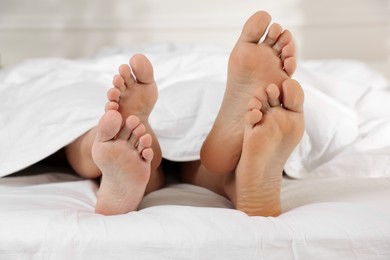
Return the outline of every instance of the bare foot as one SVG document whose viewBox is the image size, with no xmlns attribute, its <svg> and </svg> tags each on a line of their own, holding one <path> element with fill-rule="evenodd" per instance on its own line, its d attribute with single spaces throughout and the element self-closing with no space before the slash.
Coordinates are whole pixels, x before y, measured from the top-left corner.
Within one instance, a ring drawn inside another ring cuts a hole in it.
<svg viewBox="0 0 390 260">
<path fill-rule="evenodd" d="M 296 68 L 295 49 L 291 34 L 288 30 L 283 31 L 282 27 L 277 24 L 272 24 L 269 28 L 271 16 L 264 12 L 256 12 L 246 23 L 243 28 L 242 33 L 231 54 L 229 59 L 227 85 L 222 105 L 212 128 L 201 149 L 201 158 L 203 165 L 212 172 L 223 174 L 233 171 L 236 167 L 241 154 L 241 150 L 244 132 L 244 119 L 246 111 L 246 107 L 254 92 L 260 86 L 266 86 L 272 83 L 276 84 L 280 88 L 283 81 L 287 79 L 292 75 Z M 265 35 L 265 40 L 259 44 L 260 40 Z M 265 34 L 268 27 L 269 31 Z"/>
<path fill-rule="evenodd" d="M 146 132 L 150 134 L 152 138 L 152 148 L 154 153 L 154 157 L 151 164 L 152 173 L 157 169 L 161 162 L 161 150 L 157 139 L 148 121 L 150 115 L 158 97 L 158 90 L 153 75 L 153 68 L 149 60 L 144 56 L 140 54 L 136 54 L 130 60 L 130 66 L 126 64 L 119 66 L 119 75 L 115 75 L 113 79 L 114 88 L 110 89 L 107 94 L 109 101 L 106 106 L 106 110 L 115 110 L 119 111 L 123 118 L 127 118 L 131 115 L 137 116 L 146 129 Z"/>
<path fill-rule="evenodd" d="M 304 129 L 303 104 L 304 96 L 301 86 L 295 80 L 289 79 L 282 83 L 282 95 L 279 89 L 274 83 L 265 88 L 258 88 L 255 92 L 255 96 L 250 100 L 247 112 L 245 116 L 245 130 L 242 150 L 242 154 L 236 169 L 236 196 L 235 200 L 236 208 L 250 215 L 267 216 L 274 216 L 279 215 L 281 210 L 280 199 L 280 189 L 284 165 L 303 135 Z"/>
<path fill-rule="evenodd" d="M 109 109 L 101 119 L 97 127 L 96 137 L 92 147 L 92 156 L 96 164 L 102 172 L 102 179 L 95 211 L 98 213 L 106 215 L 123 214 L 137 209 L 140 202 L 144 195 L 146 187 L 150 177 L 150 166 L 153 156 L 153 151 L 151 147 L 152 139 L 150 135 L 145 133 L 145 127 L 136 116 L 129 116 L 122 127 L 122 115 L 117 111 Z"/>
</svg>

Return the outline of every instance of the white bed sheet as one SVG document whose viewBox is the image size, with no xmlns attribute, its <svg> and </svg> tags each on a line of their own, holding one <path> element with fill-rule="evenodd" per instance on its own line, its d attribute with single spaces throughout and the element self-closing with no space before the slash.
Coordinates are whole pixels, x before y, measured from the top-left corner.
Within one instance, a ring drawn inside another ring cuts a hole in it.
<svg viewBox="0 0 390 260">
<path fill-rule="evenodd" d="M 367 259 L 384 260 L 390 258 L 390 206 L 388 202 L 390 195 L 390 178 L 302 180 L 284 179 L 282 193 L 283 214 L 278 217 L 250 217 L 239 211 L 232 209 L 229 201 L 203 188 L 185 184 L 175 184 L 150 194 L 144 200 L 139 211 L 117 216 L 105 216 L 94 214 L 97 187 L 94 182 L 65 174 L 57 171 L 34 176 L 0 178 L 0 259 L 7 259 L 233 259 L 344 259 Z"/>
<path fill-rule="evenodd" d="M 285 170 L 292 179 L 286 178 L 283 183 L 282 196 L 283 214 L 277 218 L 251 217 L 233 209 L 229 201 L 202 188 L 183 184 L 176 184 L 150 194 L 143 200 L 140 211 L 118 216 L 106 217 L 93 213 L 98 188 L 94 182 L 55 171 L 38 169 L 44 174 L 33 176 L 0 178 L 0 258 L 9 259 L 241 259 L 390 259 L 390 179 L 390 85 L 385 79 L 357 61 L 324 61 L 301 62 L 296 75 L 305 90 L 306 131 L 303 139 L 287 163 Z M 197 159 L 200 146 L 214 119 L 223 95 L 228 51 L 200 46 L 157 45 L 126 50 L 114 49 L 103 52 L 95 57 L 79 60 L 50 59 L 32 60 L 0 72 L 0 176 L 5 176 L 33 164 L 59 149 L 95 125 L 103 112 L 106 92 L 119 64 L 125 63 L 133 52 L 146 53 L 155 66 L 160 98 L 150 119 L 162 146 L 164 158 L 180 161 Z"/>
</svg>

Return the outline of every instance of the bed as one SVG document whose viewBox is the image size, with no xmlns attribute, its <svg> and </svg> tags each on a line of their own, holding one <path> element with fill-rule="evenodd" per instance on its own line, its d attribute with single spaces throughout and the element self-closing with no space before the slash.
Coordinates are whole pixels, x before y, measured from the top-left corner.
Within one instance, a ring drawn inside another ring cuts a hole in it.
<svg viewBox="0 0 390 260">
<path fill-rule="evenodd" d="M 234 209 L 229 200 L 203 188 L 178 182 L 173 178 L 165 188 L 149 194 L 143 200 L 138 211 L 109 217 L 93 213 L 98 187 L 96 181 L 79 178 L 69 167 L 51 166 L 40 163 L 42 159 L 57 151 L 95 125 L 104 111 L 105 95 L 118 64 L 125 63 L 132 54 L 141 52 L 147 55 L 154 65 L 160 96 L 150 120 L 160 141 L 164 158 L 173 161 L 198 160 L 199 149 L 217 113 L 225 86 L 226 66 L 230 48 L 219 44 L 201 44 L 200 40 L 211 36 L 207 33 L 196 41 L 191 39 L 191 43 L 158 43 L 144 39 L 147 43 L 108 47 L 93 53 L 83 53 L 77 48 L 68 56 L 60 46 L 57 53 L 43 53 L 46 48 L 32 45 L 31 56 L 40 58 L 18 60 L 17 55 L 6 55 L 0 79 L 0 259 L 390 259 L 390 85 L 388 77 L 388 56 L 365 56 L 360 49 L 350 50 L 349 55 L 364 55 L 352 60 L 347 57 L 312 57 L 309 49 L 303 54 L 295 78 L 301 82 L 306 95 L 305 112 L 306 131 L 302 140 L 286 164 L 282 187 L 282 214 L 277 217 L 251 217 Z M 237 17 L 230 18 L 227 29 L 255 6 L 238 7 L 229 1 L 231 13 L 237 7 Z M 295 24 L 300 45 L 308 44 L 303 36 L 310 34 L 305 26 Z M 144 21 L 129 29 L 143 28 L 151 31 L 157 16 L 151 25 Z M 311 5 L 292 1 L 288 5 L 303 10 Z M 89 32 L 94 30 L 86 20 L 80 26 Z M 5 24 L 0 31 L 0 37 L 9 34 Z M 267 6 L 278 14 L 283 13 L 283 8 Z M 160 26 L 168 31 L 171 20 Z M 17 48 L 3 45 L 12 54 Z M 12 20 L 7 26 L 22 26 Z M 188 10 L 176 3 L 177 10 Z M 145 5 L 158 3 L 154 1 L 144 1 Z M 73 33 L 66 28 L 61 35 Z M 176 29 L 175 35 L 184 34 L 180 29 Z M 19 37 L 28 37 L 19 29 Z M 386 52 L 386 44 L 377 48 Z M 357 2 L 357 6 L 363 7 L 367 3 Z M 210 7 L 210 14 L 218 8 Z M 373 20 L 364 20 L 369 26 Z M 375 5 L 384 2 L 374 1 Z"/>
</svg>

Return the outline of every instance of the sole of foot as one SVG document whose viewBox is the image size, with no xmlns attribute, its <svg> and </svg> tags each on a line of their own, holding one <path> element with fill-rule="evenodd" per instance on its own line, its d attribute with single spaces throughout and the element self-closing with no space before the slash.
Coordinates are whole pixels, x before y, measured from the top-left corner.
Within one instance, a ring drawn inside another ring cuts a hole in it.
<svg viewBox="0 0 390 260">
<path fill-rule="evenodd" d="M 137 116 L 129 116 L 122 125 L 122 116 L 118 111 L 112 110 L 108 110 L 104 115 L 98 124 L 96 137 L 92 147 L 92 152 L 93 160 L 102 172 L 102 178 L 96 206 L 96 213 L 108 215 L 124 214 L 137 209 L 140 202 L 144 195 L 146 186 L 150 177 L 150 165 L 153 158 L 152 141 L 151 135 L 146 133 L 145 127 Z"/>
<path fill-rule="evenodd" d="M 282 82 L 289 78 L 294 72 L 296 67 L 295 46 L 291 34 L 288 30 L 284 30 L 279 24 L 270 24 L 271 17 L 268 13 L 260 11 L 251 16 L 244 26 L 241 34 L 229 58 L 227 84 L 225 93 L 221 107 L 214 124 L 201 149 L 201 159 L 206 168 L 212 172 L 219 174 L 225 174 L 233 171 L 236 167 L 241 154 L 242 145 L 244 133 L 244 119 L 246 111 L 246 107 L 254 92 L 260 86 L 267 86 L 272 83 L 277 85 L 281 89 Z M 264 41 L 260 41 L 264 36 Z"/>
<path fill-rule="evenodd" d="M 245 116 L 245 129 L 242 153 L 236 171 L 236 208 L 250 215 L 265 216 L 275 216 L 279 215 L 281 210 L 280 199 L 280 192 L 283 170 L 286 162 L 294 149 L 301 139 L 304 131 L 304 123 L 303 106 L 304 96 L 302 88 L 296 80 L 288 79 L 282 83 L 282 91 L 280 91 L 277 85 L 273 84 L 268 85 L 267 88 L 260 88 L 256 90 L 254 95 L 248 104 L 248 110 Z"/>
</svg>

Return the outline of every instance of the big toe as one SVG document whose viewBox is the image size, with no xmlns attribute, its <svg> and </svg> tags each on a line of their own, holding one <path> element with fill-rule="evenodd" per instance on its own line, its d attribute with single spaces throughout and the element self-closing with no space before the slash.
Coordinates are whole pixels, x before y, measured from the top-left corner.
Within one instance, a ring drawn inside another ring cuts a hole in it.
<svg viewBox="0 0 390 260">
<path fill-rule="evenodd" d="M 137 81 L 141 83 L 147 84 L 155 82 L 154 81 L 154 76 L 153 67 L 150 61 L 144 55 L 140 54 L 135 54 L 130 60 L 130 65 L 135 76 Z"/>
<path fill-rule="evenodd" d="M 111 140 L 117 135 L 121 128 L 122 120 L 122 118 L 119 112 L 115 110 L 108 110 L 103 116 L 100 120 L 98 124 L 96 136 L 96 140 L 100 142 L 105 142 Z"/>
<path fill-rule="evenodd" d="M 249 42 L 254 43 L 258 43 L 265 33 L 271 21 L 271 17 L 267 12 L 263 11 L 259 11 L 254 14 L 248 19 L 243 28 L 239 41 Z"/>
<path fill-rule="evenodd" d="M 287 109 L 294 112 L 303 112 L 304 94 L 303 90 L 301 86 L 298 81 L 291 79 L 287 79 L 282 83 L 283 97 L 283 107 Z"/>
</svg>

